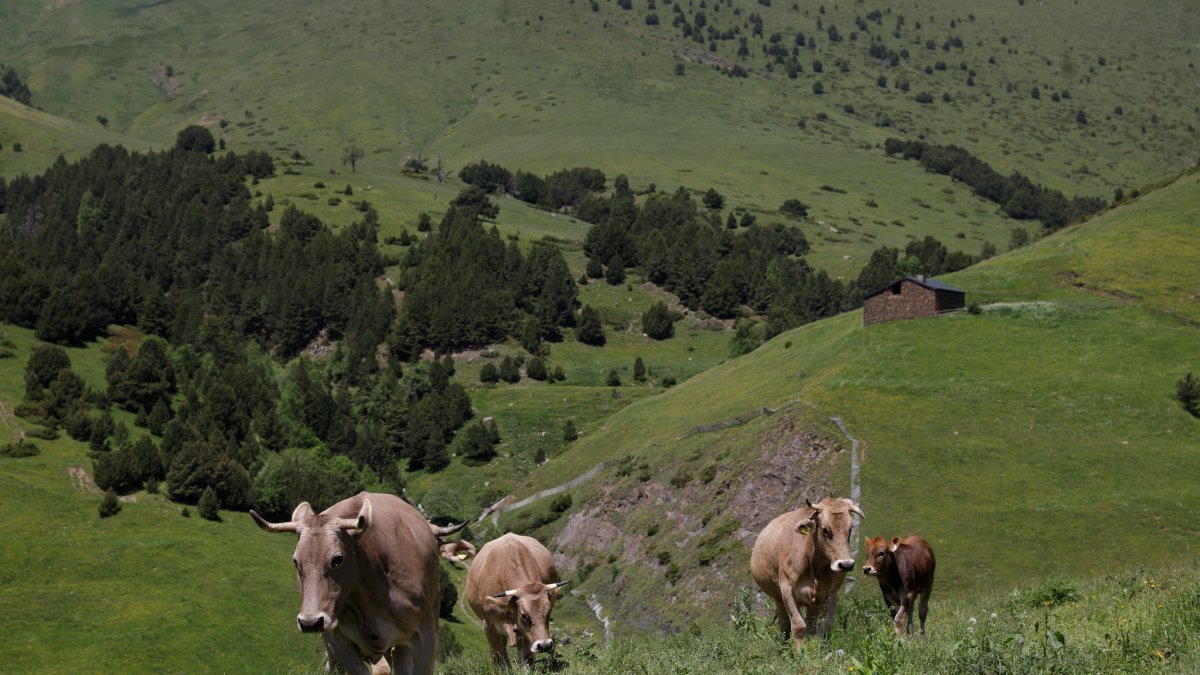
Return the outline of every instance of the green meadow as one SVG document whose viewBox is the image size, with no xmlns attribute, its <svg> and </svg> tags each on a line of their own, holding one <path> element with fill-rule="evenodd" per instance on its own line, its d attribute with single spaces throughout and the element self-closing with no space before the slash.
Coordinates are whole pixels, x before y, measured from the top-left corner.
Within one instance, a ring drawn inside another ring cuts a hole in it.
<svg viewBox="0 0 1200 675">
<path fill-rule="evenodd" d="M 502 441 L 488 463 L 405 475 L 409 497 L 430 512 L 471 519 L 506 494 L 519 499 L 600 468 L 597 477 L 570 490 L 572 506 L 551 515 L 549 498 L 471 526 L 477 545 L 508 528 L 527 529 L 561 553 L 572 590 L 556 612 L 565 672 L 801 672 L 1196 671 L 1197 588 L 1179 565 L 1196 555 L 1200 426 L 1175 401 L 1176 381 L 1198 370 L 1200 184 L 1195 40 L 1200 14 L 1178 0 L 1148 9 L 1113 0 L 1074 4 L 905 0 L 899 3 L 679 2 L 684 24 L 731 32 L 732 39 L 684 37 L 671 4 L 518 0 L 492 4 L 299 0 L 282 12 L 273 3 L 12 0 L 0 6 L 0 63 L 13 66 L 32 91 L 33 108 L 0 96 L 0 178 L 40 173 L 60 156 L 77 159 L 102 142 L 146 151 L 168 147 L 187 124 L 204 124 L 233 151 L 266 150 L 278 172 L 250 187 L 258 199 L 274 199 L 273 223 L 288 202 L 338 227 L 354 221 L 363 199 L 380 211 L 379 240 L 416 232 L 420 213 L 437 223 L 463 185 L 455 172 L 479 158 L 538 174 L 581 165 L 627 176 L 635 191 L 715 188 L 726 198 L 719 217 L 742 213 L 799 227 L 812 246 L 807 262 L 837 278 L 854 279 L 874 249 L 934 236 L 951 249 L 977 254 L 987 242 L 1004 252 L 1014 226 L 1037 232 L 1037 221 L 1015 221 L 958 182 L 882 152 L 889 136 L 959 144 L 1005 175 L 1016 170 L 1067 195 L 1139 196 L 1025 247 L 944 278 L 981 311 L 863 328 L 859 310 L 788 331 L 741 358 L 730 357 L 731 326 L 689 312 L 635 271 L 619 286 L 592 279 L 578 294 L 602 316 L 608 344 L 587 347 L 568 332 L 546 357 L 566 381 L 480 384 L 481 365 L 522 351 L 513 341 L 455 355 L 457 379 L 469 390 L 477 417 L 495 419 Z M 296 631 L 290 537 L 268 537 L 239 512 L 210 523 L 155 494 L 136 492 L 115 518 L 98 519 L 99 495 L 77 476 L 92 469 L 86 446 L 63 435 L 29 458 L 0 458 L 0 510 L 11 535 L 0 539 L 0 610 L 6 618 L 0 670 L 307 672 L 321 668 L 319 641 Z M 743 595 L 754 523 L 805 498 L 850 491 L 850 446 L 833 416 L 859 441 L 864 535 L 920 534 L 933 544 L 940 562 L 929 638 L 891 641 L 870 580 L 848 594 L 836 634 L 793 657 L 764 623 L 769 604 Z M 575 278 L 583 275 L 585 222 L 498 196 L 497 230 L 525 249 L 542 240 L 561 248 Z M 0 324 L 14 357 L 0 360 L 0 413 L 18 406 L 34 331 Z M 446 672 L 488 672 L 481 631 L 461 601 L 449 626 L 465 654 L 444 664 Z M 117 326 L 108 340 L 66 350 L 90 388 L 104 389 L 106 355 L 136 332 Z M 641 334 L 640 314 L 660 299 L 680 312 L 672 339 L 657 342 Z M 1 413 L 0 445 L 33 425 Z M 794 79 L 767 53 L 779 44 L 802 66 Z M 446 181 L 404 167 L 414 156 L 447 169 Z M 795 197 L 810 207 L 802 221 L 783 218 L 778 206 Z M 406 248 L 383 242 L 393 280 Z M 892 64 L 870 52 L 873 44 L 907 54 Z M 604 644 L 597 612 L 610 619 L 618 639 Z M 365 152 L 355 169 L 342 161 L 349 144 Z M 646 383 L 632 380 L 637 357 L 650 369 Z M 571 444 L 561 438 L 568 419 L 581 433 Z M 131 413 L 113 411 L 136 435 Z"/>
</svg>

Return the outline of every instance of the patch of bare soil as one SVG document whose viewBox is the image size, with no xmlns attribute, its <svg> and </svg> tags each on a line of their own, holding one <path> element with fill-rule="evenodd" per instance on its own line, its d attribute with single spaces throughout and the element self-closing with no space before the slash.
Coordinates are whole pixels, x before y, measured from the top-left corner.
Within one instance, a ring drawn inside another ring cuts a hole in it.
<svg viewBox="0 0 1200 675">
<path fill-rule="evenodd" d="M 77 467 L 67 467 L 66 471 L 73 487 L 78 491 L 87 494 L 102 494 L 102 492 L 95 483 L 91 475 L 86 472 L 83 468 Z"/>
<path fill-rule="evenodd" d="M 553 540 L 557 566 L 567 574 L 586 564 L 602 564 L 616 554 L 615 564 L 624 572 L 596 591 L 610 610 L 621 616 L 623 623 L 638 629 L 680 629 L 665 625 L 658 607 L 663 603 L 683 603 L 699 608 L 725 605 L 732 597 L 733 589 L 747 582 L 746 565 L 756 536 L 772 518 L 803 505 L 806 496 L 816 501 L 832 493 L 824 468 L 844 446 L 840 439 L 826 437 L 809 428 L 800 410 L 784 411 L 751 449 L 755 461 L 738 462 L 750 469 L 739 472 L 721 463 L 713 480 L 706 484 L 696 479 L 677 489 L 657 480 L 609 485 L 571 516 Z M 733 516 L 737 526 L 729 536 L 743 544 L 718 555 L 707 565 L 699 568 L 686 564 L 704 544 L 704 536 L 721 521 L 728 523 L 726 516 Z M 629 575 L 645 574 L 664 579 L 662 596 L 635 597 L 625 592 Z M 635 514 L 658 513 L 658 534 L 648 535 L 644 527 L 633 528 L 627 524 Z M 672 585 L 664 581 L 670 563 L 659 557 L 665 549 L 687 571 Z"/>
</svg>

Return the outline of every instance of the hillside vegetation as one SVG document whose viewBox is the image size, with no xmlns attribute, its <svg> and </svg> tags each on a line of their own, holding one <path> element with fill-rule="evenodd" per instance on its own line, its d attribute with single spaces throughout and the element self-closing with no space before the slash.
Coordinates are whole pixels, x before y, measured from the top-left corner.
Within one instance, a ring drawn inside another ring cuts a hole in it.
<svg viewBox="0 0 1200 675">
<path fill-rule="evenodd" d="M 0 604 L 11 639 L 0 640 L 0 663 L 17 670 L 307 671 L 320 669 L 319 641 L 297 634 L 289 538 L 263 535 L 243 509 L 283 516 L 302 498 L 319 506 L 361 489 L 401 492 L 439 522 L 468 519 L 477 546 L 509 529 L 545 540 L 573 585 L 554 613 L 566 672 L 756 671 L 1195 670 L 1197 589 L 1177 566 L 1196 555 L 1200 424 L 1176 402 L 1176 382 L 1200 369 L 1200 207 L 1194 41 L 1200 15 L 1178 0 L 1148 9 L 1113 0 L 1077 4 L 932 0 L 815 4 L 760 0 L 518 0 L 495 4 L 297 0 L 283 13 L 272 3 L 11 0 L 0 5 L 0 487 L 0 513 L 13 535 L 0 539 Z M 794 658 L 771 637 L 764 600 L 745 591 L 750 547 L 763 524 L 804 500 L 861 490 L 865 536 L 923 535 L 939 554 L 932 637 L 892 643 L 873 583 L 852 583 L 837 635 Z M 966 290 L 972 312 L 864 328 L 855 304 L 869 287 L 922 271 Z M 461 600 L 443 629 L 464 652 L 449 672 L 485 672 L 483 636 Z M 470 178 L 483 159 L 511 173 L 496 185 Z M 101 519 L 104 487 L 122 510 Z M 532 199 L 530 186 L 574 193 Z"/>
<path fill-rule="evenodd" d="M 1109 196 L 1117 186 L 1129 190 L 1195 160 L 1194 57 L 1181 48 L 1198 27 L 1183 2 L 1147 11 L 1112 0 L 1085 5 L 995 4 L 921 0 L 897 6 L 768 4 L 739 0 L 650 7 L 648 2 L 517 2 L 468 8 L 413 2 L 300 3 L 283 19 L 268 6 L 232 2 L 134 5 L 123 0 L 49 3 L 21 0 L 2 9 L 0 59 L 21 73 L 36 106 L 81 128 L 118 132 L 132 143 L 167 142 L 187 123 L 207 124 L 237 148 L 265 149 L 283 158 L 297 151 L 314 165 L 296 168 L 311 182 L 337 170 L 359 186 L 387 186 L 377 199 L 385 222 L 414 217 L 412 205 L 431 201 L 439 189 L 422 180 L 396 180 L 408 158 L 441 159 L 451 173 L 480 157 L 540 174 L 578 163 L 629 176 L 636 187 L 718 189 L 734 207 L 775 219 L 783 201 L 796 197 L 813 206 L 806 229 L 820 266 L 840 276 L 856 272 L 876 245 L 902 245 L 910 235 L 962 236 L 962 248 L 974 254 L 985 240 L 1002 246 L 1011 227 L 989 206 L 910 166 L 885 160 L 878 149 L 888 136 L 907 135 L 966 146 L 1005 174 L 1016 169 L 1069 195 Z M 0 175 L 32 168 L 7 150 L 15 140 L 45 163 L 57 153 L 84 149 L 12 126 L 10 113 L 0 116 Z M 356 174 L 340 161 L 351 143 L 365 152 Z"/>
<path fill-rule="evenodd" d="M 850 313 L 784 333 L 743 358 L 714 367 L 665 394 L 632 404 L 535 474 L 526 493 L 561 482 L 603 461 L 602 479 L 573 490 L 576 509 L 544 531 L 586 575 L 579 593 L 594 593 L 619 626 L 661 622 L 683 629 L 699 617 L 712 622 L 722 617 L 738 579 L 744 579 L 752 538 L 770 518 L 810 497 L 847 493 L 849 485 L 848 443 L 827 420 L 839 416 L 862 446 L 863 533 L 872 536 L 920 533 L 939 552 L 938 595 L 956 597 L 1046 574 L 1087 577 L 1136 564 L 1167 563 L 1191 551 L 1200 506 L 1190 478 L 1200 466 L 1196 448 L 1197 422 L 1174 400 L 1176 382 L 1196 367 L 1199 273 L 1194 265 L 1200 174 L 1192 172 L 1174 183 L 1033 246 L 945 278 L 982 304 L 982 312 L 862 328 L 860 312 Z M 787 411 L 700 435 L 693 431 L 760 407 L 781 408 Z M 761 468 L 773 457 L 795 452 L 796 441 L 814 457 L 830 442 L 837 448 L 815 467 L 798 463 L 803 453 L 778 467 Z M 765 476 L 773 471 L 800 474 L 774 494 Z M 733 542 L 712 541 L 713 518 Z M 763 501 L 746 502 L 746 492 L 767 494 Z"/>
</svg>

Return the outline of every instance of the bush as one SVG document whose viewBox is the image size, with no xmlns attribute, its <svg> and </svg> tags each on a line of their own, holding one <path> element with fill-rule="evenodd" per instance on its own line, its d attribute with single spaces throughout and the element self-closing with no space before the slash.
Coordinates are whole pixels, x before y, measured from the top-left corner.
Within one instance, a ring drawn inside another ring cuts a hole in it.
<svg viewBox="0 0 1200 675">
<path fill-rule="evenodd" d="M 220 507 L 220 501 L 215 491 L 211 486 L 207 486 L 204 490 L 198 504 L 198 512 L 202 518 L 213 521 L 220 521 L 219 509 Z"/>
<path fill-rule="evenodd" d="M 40 449 L 33 443 L 24 439 L 19 440 L 2 446 L 0 446 L 0 457 L 18 458 L 35 456 L 40 454 Z"/>
<path fill-rule="evenodd" d="M 674 328 L 672 318 L 665 302 L 659 301 L 648 309 L 641 317 L 643 332 L 649 337 L 656 340 L 663 340 L 672 337 L 674 333 Z"/>
<path fill-rule="evenodd" d="M 454 607 L 458 599 L 458 592 L 449 574 L 439 564 L 438 571 L 439 585 L 441 593 L 439 609 L 439 617 L 443 619 L 452 619 Z"/>
<path fill-rule="evenodd" d="M 499 381 L 499 374 L 497 369 L 493 363 L 485 363 L 481 369 L 479 377 L 481 383 L 491 384 Z"/>
<path fill-rule="evenodd" d="M 564 492 L 554 497 L 550 504 L 550 510 L 554 513 L 560 514 L 568 510 L 573 505 L 573 500 L 570 493 Z"/>
<path fill-rule="evenodd" d="M 1198 379 L 1190 372 L 1177 382 L 1177 398 L 1185 410 L 1194 417 L 1200 417 L 1200 379 Z"/>
<path fill-rule="evenodd" d="M 117 514 L 121 511 L 122 507 L 115 492 L 111 490 L 106 492 L 99 506 L 99 517 L 106 518 Z"/>
<path fill-rule="evenodd" d="M 544 359 L 539 356 L 534 356 L 526 366 L 526 375 L 531 379 L 538 381 L 545 381 L 549 376 Z"/>
<path fill-rule="evenodd" d="M 793 198 L 785 201 L 780 208 L 780 212 L 786 216 L 798 219 L 804 219 L 807 215 L 807 205 L 798 199 Z"/>
<path fill-rule="evenodd" d="M 574 423 L 573 420 L 569 419 L 564 423 L 563 430 L 563 439 L 565 443 L 570 443 L 578 439 L 578 432 Z"/>
<path fill-rule="evenodd" d="M 621 385 L 621 381 L 619 376 L 616 370 L 612 368 L 607 375 L 606 380 L 606 385 L 612 387 L 616 387 Z"/>
</svg>

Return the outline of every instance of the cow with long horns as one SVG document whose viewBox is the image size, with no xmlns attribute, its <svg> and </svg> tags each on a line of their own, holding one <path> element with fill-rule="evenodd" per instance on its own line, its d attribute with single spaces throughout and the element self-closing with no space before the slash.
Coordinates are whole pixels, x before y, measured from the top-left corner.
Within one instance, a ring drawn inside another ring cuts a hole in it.
<svg viewBox="0 0 1200 675">
<path fill-rule="evenodd" d="M 532 665 L 535 653 L 553 651 L 554 642 L 549 630 L 550 617 L 554 602 L 562 589 L 568 582 L 560 582 L 551 554 L 541 543 L 530 537 L 509 533 L 487 543 L 479 550 L 467 576 L 465 592 L 472 610 L 483 622 L 493 661 L 500 666 L 509 666 L 508 647 L 517 647 L 523 664 Z"/>
<path fill-rule="evenodd" d="M 837 604 L 837 593 L 854 564 L 849 545 L 854 524 L 852 514 L 865 517 L 862 511 L 851 500 L 842 498 L 827 498 L 814 505 L 806 499 L 806 507 L 778 516 L 765 527 L 756 540 L 751 557 L 751 571 L 756 584 L 774 600 L 777 623 L 785 638 L 790 635 L 799 651 L 811 623 L 820 632 L 826 634 L 832 626 Z M 807 621 L 800 614 L 800 606 L 806 607 Z"/>
<path fill-rule="evenodd" d="M 297 570 L 301 604 L 296 623 L 302 632 L 321 633 L 326 646 L 327 670 L 338 666 L 351 673 L 371 673 L 370 665 L 386 659 L 392 673 L 432 674 L 437 648 L 437 623 L 440 600 L 438 539 L 433 528 L 416 509 L 392 494 L 362 493 L 337 503 L 317 515 L 306 501 L 296 507 L 289 522 L 270 523 L 251 510 L 254 521 L 268 532 L 294 532 L 299 536 L 292 560 Z"/>
</svg>

